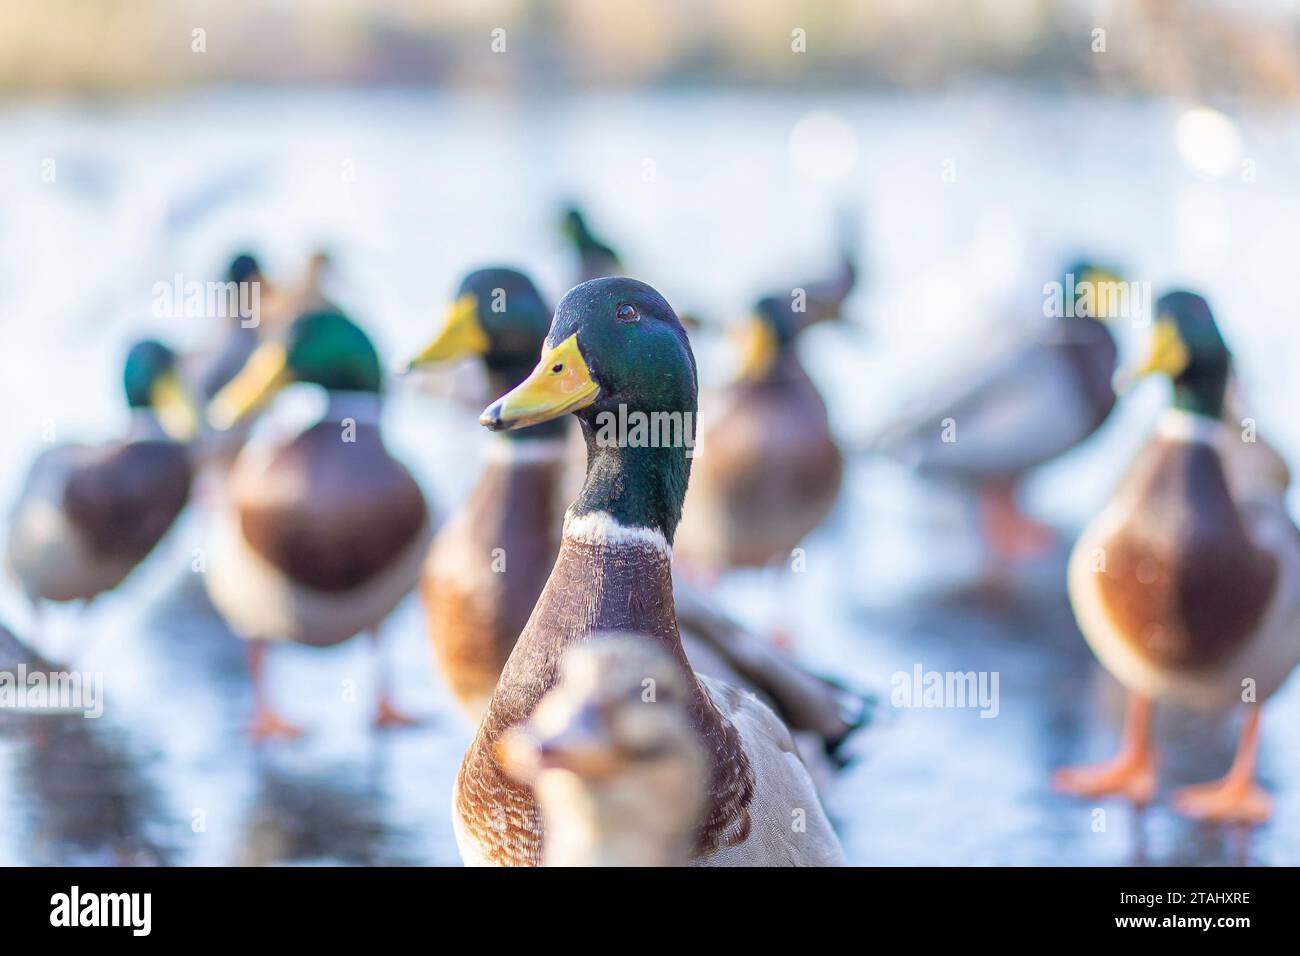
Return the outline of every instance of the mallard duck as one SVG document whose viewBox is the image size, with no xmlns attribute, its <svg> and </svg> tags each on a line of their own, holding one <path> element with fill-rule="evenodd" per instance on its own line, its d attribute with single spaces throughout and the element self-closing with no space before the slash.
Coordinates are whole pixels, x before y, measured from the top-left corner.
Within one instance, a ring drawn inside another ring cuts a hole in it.
<svg viewBox="0 0 1300 956">
<path fill-rule="evenodd" d="M 189 358 L 188 364 L 192 364 L 197 393 L 207 402 L 238 374 L 259 343 L 260 316 L 246 318 L 235 315 L 228 317 L 224 338 L 213 351 Z M 226 281 L 238 285 L 257 285 L 259 306 L 263 289 L 270 291 L 258 261 L 251 253 L 243 252 L 233 257 L 226 271 Z M 251 293 L 245 293 L 245 297 L 251 297 Z"/>
<path fill-rule="evenodd" d="M 204 403 L 208 402 L 239 373 L 262 339 L 266 328 L 263 319 L 268 312 L 273 311 L 278 295 L 265 278 L 257 258 L 252 253 L 242 252 L 233 257 L 226 271 L 225 282 L 234 283 L 241 302 L 257 303 L 256 313 L 248 317 L 238 314 L 226 316 L 220 339 L 210 346 L 187 354 L 182 359 L 182 377 L 190 391 Z M 255 424 L 254 416 L 249 416 L 236 427 L 222 433 L 204 426 L 202 439 L 196 444 L 202 453 L 199 463 L 202 472 L 196 497 L 204 505 L 212 496 L 213 483 L 222 481 Z M 253 287 L 258 298 L 253 299 Z"/>
<path fill-rule="evenodd" d="M 232 426 L 290 382 L 314 383 L 326 391 L 329 406 L 321 420 L 268 452 L 250 445 L 234 466 L 230 498 L 217 517 L 205 585 L 215 606 L 239 636 L 248 640 L 255 709 L 252 730 L 255 738 L 298 736 L 300 731 L 275 713 L 264 691 L 263 664 L 269 642 L 288 641 L 320 647 L 335 645 L 365 630 L 376 637 L 381 623 L 414 586 L 432 533 L 429 508 L 415 478 L 387 451 L 381 434 L 382 372 L 378 356 L 366 332 L 340 312 L 326 311 L 303 314 L 290 325 L 285 342 L 265 342 L 209 406 L 209 419 L 217 429 Z M 386 680 L 381 678 L 376 726 L 400 726 L 412 722 L 392 707 Z"/>
<path fill-rule="evenodd" d="M 565 504 L 572 497 L 574 462 L 567 420 L 560 418 L 495 436 L 485 467 L 467 503 L 439 532 L 426 563 L 421 585 L 429 630 L 442 673 L 467 715 L 480 720 L 506 661 L 537 600 L 558 555 Z M 678 618 L 687 655 L 697 671 L 755 692 L 795 730 L 806 757 L 819 759 L 819 751 L 838 761 L 838 748 L 864 721 L 865 703 L 858 694 L 807 673 L 787 659 L 768 651 L 689 583 L 677 583 Z M 550 326 L 550 313 L 532 282 L 514 269 L 480 269 L 465 276 L 436 340 L 409 364 L 413 369 L 475 355 L 483 360 L 494 395 L 506 392 L 530 374 Z"/>
<path fill-rule="evenodd" d="M 566 420 L 558 419 L 495 437 L 474 490 L 464 506 L 442 527 L 428 555 L 420 585 L 431 641 L 444 678 L 464 710 L 476 721 L 482 716 L 503 667 L 540 594 L 558 551 L 565 501 L 563 495 L 569 462 Z M 502 394 L 526 378 L 533 368 L 550 324 L 551 313 L 530 278 L 511 268 L 484 268 L 466 275 L 436 339 L 409 364 L 412 369 L 477 356 L 483 361 L 493 395 Z"/>
<path fill-rule="evenodd" d="M 7 549 L 9 569 L 38 611 L 42 601 L 88 601 L 120 584 L 136 568 L 170 528 L 188 501 L 193 471 L 187 442 L 195 433 L 198 415 L 178 379 L 176 355 L 159 341 L 147 340 L 135 344 L 127 354 L 122 378 L 132 418 L 126 438 L 100 445 L 62 444 L 45 451 L 33 463 L 14 509 Z"/>
<path fill-rule="evenodd" d="M 610 246 L 595 237 L 589 228 L 581 211 L 575 207 L 568 207 L 562 217 L 562 230 L 573 244 L 578 257 L 578 281 L 583 282 L 597 277 L 623 275 L 623 268 L 618 256 Z"/>
<path fill-rule="evenodd" d="M 503 766 L 513 778 L 533 789 L 540 809 L 544 834 L 542 858 L 543 866 L 684 866 L 689 862 L 697 829 L 708 806 L 710 755 L 687 711 L 692 692 L 685 674 L 671 655 L 657 641 L 632 635 L 609 634 L 567 648 L 560 659 L 558 683 L 542 699 L 528 722 L 503 736 L 499 749 Z"/>
<path fill-rule="evenodd" d="M 1117 399 L 1112 383 L 1118 356 L 1115 340 L 1102 317 L 1093 317 L 1095 290 L 1121 281 L 1113 273 L 1085 261 L 1068 266 L 1062 289 L 1075 290 L 1074 308 L 1061 308 L 1064 315 L 1010 340 L 995 341 L 987 353 L 972 359 L 970 371 L 920 401 L 917 410 L 882 432 L 874 446 L 926 474 L 977 487 L 980 528 L 1000 557 L 1011 558 L 1039 555 L 1055 537 L 1047 528 L 1023 515 L 1015 502 L 1018 483 L 1025 472 L 1073 448 L 1094 433 L 1108 417 Z"/>
<path fill-rule="evenodd" d="M 1269 816 L 1270 801 L 1254 780 L 1261 707 L 1300 660 L 1300 533 L 1285 508 L 1286 473 L 1251 471 L 1249 481 L 1233 479 L 1259 460 L 1254 446 L 1221 421 L 1230 367 L 1229 352 L 1203 297 L 1178 290 L 1159 299 L 1150 356 L 1138 374 L 1163 373 L 1173 381 L 1173 401 L 1108 505 L 1090 524 L 1073 549 L 1069 569 L 1069 595 L 1081 630 L 1099 660 L 1130 693 L 1120 754 L 1104 764 L 1060 770 L 1054 778 L 1059 789 L 1087 796 L 1120 794 L 1139 804 L 1149 802 L 1156 788 L 1155 750 L 1149 732 L 1155 704 L 1174 701 L 1198 709 L 1227 709 L 1244 704 L 1245 717 L 1236 759 L 1221 781 L 1182 790 L 1174 799 L 1174 808 L 1193 817 L 1226 822 L 1258 823 Z"/>
<path fill-rule="evenodd" d="M 818 298 L 815 313 L 796 311 L 791 297 L 773 295 L 760 299 L 744 331 L 747 342 L 739 379 L 722 394 L 714 424 L 700 441 L 699 456 L 678 539 L 678 554 L 692 566 L 713 573 L 734 567 L 761 567 L 789 558 L 794 548 L 825 518 L 838 498 L 844 463 L 831 429 L 825 403 L 800 362 L 794 345 L 799 335 L 810 323 L 834 313 L 830 302 Z"/>
<path fill-rule="evenodd" d="M 495 747 L 506 730 L 527 720 L 558 677 L 558 660 L 564 648 L 602 630 L 631 630 L 659 642 L 681 668 L 688 687 L 687 707 L 692 724 L 707 743 L 712 763 L 708 812 L 696 835 L 693 863 L 836 864 L 844 857 L 786 727 L 752 695 L 695 677 L 683 649 L 674 608 L 671 551 L 690 472 L 687 440 L 650 443 L 610 436 L 609 427 L 620 415 L 666 413 L 687 424 L 696 412 L 696 369 L 688 338 L 672 308 L 653 288 L 630 278 L 604 278 L 578 285 L 558 305 L 540 362 L 527 379 L 484 411 L 480 421 L 494 432 L 525 427 L 575 413 L 588 446 L 588 473 L 580 495 L 567 511 L 559 554 L 539 600 L 504 669 L 483 720 L 461 766 L 455 789 L 453 823 L 463 860 L 476 865 L 536 865 L 541 862 L 542 824 L 532 790 L 508 778 L 499 763 Z"/>
</svg>

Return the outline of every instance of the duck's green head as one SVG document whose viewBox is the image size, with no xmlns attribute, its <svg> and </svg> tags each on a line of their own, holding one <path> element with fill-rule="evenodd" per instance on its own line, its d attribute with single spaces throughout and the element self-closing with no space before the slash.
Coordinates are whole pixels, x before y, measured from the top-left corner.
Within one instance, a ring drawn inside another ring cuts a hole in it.
<svg viewBox="0 0 1300 956">
<path fill-rule="evenodd" d="M 520 380 L 533 365 L 550 326 L 551 312 L 528 276 L 514 269 L 498 267 L 475 270 L 464 278 L 434 340 L 408 363 L 410 369 L 445 363 L 469 357 L 481 357 L 489 371 L 521 371 L 510 385 Z"/>
<path fill-rule="evenodd" d="M 213 398 L 208 411 L 209 420 L 216 428 L 228 428 L 267 403 L 284 387 L 295 382 L 315 384 L 331 391 L 379 392 L 382 388 L 382 368 L 374 346 L 364 331 L 342 313 L 332 310 L 321 310 L 302 314 L 290 326 L 283 341 L 265 342 L 251 355 L 240 373 Z"/>
<path fill-rule="evenodd" d="M 793 346 L 798 335 L 808 324 L 805 314 L 795 311 L 794 298 L 778 295 L 769 295 L 759 299 L 750 315 L 736 330 L 736 339 L 740 357 L 739 378 L 744 381 L 757 381 L 766 376 Z"/>
<path fill-rule="evenodd" d="M 156 415 L 160 424 L 169 435 L 179 441 L 189 441 L 197 431 L 198 419 L 194 406 L 179 379 L 176 354 L 158 340 L 148 339 L 136 343 L 128 352 L 124 367 L 123 383 L 128 405 L 133 409 L 149 409 Z"/>
<path fill-rule="evenodd" d="M 527 379 L 484 411 L 480 423 L 493 430 L 506 430 L 536 424 L 571 412 L 588 421 L 605 411 L 676 412 L 696 412 L 696 367 L 684 328 L 669 304 L 650 285 L 624 277 L 606 277 L 576 285 L 559 303 L 544 344 L 541 360 Z"/>
<path fill-rule="evenodd" d="M 1132 374 L 1136 378 L 1158 373 L 1167 376 L 1173 382 L 1175 406 L 1183 410 L 1217 419 L 1222 415 L 1225 391 L 1231 368 L 1231 356 L 1206 300 L 1198 294 L 1182 289 L 1164 294 L 1156 303 L 1156 320 L 1153 324 L 1151 342 L 1147 358 Z"/>
<path fill-rule="evenodd" d="M 479 422 L 494 431 L 522 428 L 572 413 L 580 420 L 588 447 L 588 479 L 574 512 L 607 511 L 626 526 L 658 527 L 670 542 L 678 520 L 688 478 L 697 404 L 696 365 L 685 330 L 670 305 L 649 285 L 626 277 L 606 277 L 585 282 L 570 290 L 558 304 L 539 362 L 526 380 L 484 410 Z"/>
<path fill-rule="evenodd" d="M 1060 280 L 1064 289 L 1073 289 L 1074 308 L 1063 310 L 1066 317 L 1108 318 L 1105 314 L 1099 316 L 1095 315 L 1098 302 L 1115 300 L 1106 294 L 1108 288 L 1124 281 L 1118 272 L 1107 266 L 1086 258 L 1079 258 L 1067 265 Z"/>
<path fill-rule="evenodd" d="M 577 207 L 570 205 L 563 210 L 561 218 L 561 231 L 571 239 L 580 241 L 591 237 L 583 215 Z"/>
<path fill-rule="evenodd" d="M 235 283 L 254 282 L 261 281 L 262 273 L 260 265 L 255 256 L 247 252 L 242 252 L 233 257 L 227 269 L 227 280 Z"/>
</svg>

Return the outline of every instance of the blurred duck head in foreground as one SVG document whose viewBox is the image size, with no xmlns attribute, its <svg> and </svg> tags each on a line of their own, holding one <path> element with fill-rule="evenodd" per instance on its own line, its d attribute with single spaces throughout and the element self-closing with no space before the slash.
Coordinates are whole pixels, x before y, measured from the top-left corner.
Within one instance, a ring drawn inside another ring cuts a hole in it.
<svg viewBox="0 0 1300 956">
<path fill-rule="evenodd" d="M 598 634 L 564 652 L 557 685 L 545 696 L 528 722 L 506 734 L 498 746 L 506 772 L 535 789 L 544 820 L 547 865 L 672 865 L 687 861 L 706 802 L 710 769 L 708 755 L 687 715 L 688 679 L 680 664 L 652 639 L 624 634 Z"/>
</svg>

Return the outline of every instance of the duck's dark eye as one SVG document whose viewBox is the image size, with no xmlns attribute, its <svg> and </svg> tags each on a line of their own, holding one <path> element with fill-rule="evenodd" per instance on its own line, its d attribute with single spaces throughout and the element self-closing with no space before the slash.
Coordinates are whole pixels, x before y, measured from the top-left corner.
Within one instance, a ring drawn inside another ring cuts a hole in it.
<svg viewBox="0 0 1300 956">
<path fill-rule="evenodd" d="M 623 304 L 618 307 L 616 314 L 617 318 L 621 321 L 630 323 L 639 321 L 639 314 L 636 308 L 630 304 Z"/>
</svg>

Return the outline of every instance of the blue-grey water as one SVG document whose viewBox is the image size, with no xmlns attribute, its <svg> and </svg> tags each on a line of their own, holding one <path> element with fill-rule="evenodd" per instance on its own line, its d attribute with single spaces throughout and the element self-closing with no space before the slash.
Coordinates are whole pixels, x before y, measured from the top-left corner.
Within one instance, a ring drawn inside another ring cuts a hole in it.
<svg viewBox="0 0 1300 956">
<path fill-rule="evenodd" d="M 1299 213 L 1300 123 L 1265 113 L 1236 116 L 1235 140 L 1178 143 L 1185 103 L 1027 97 L 993 89 L 951 97 L 673 95 L 552 97 L 521 101 L 382 93 L 209 93 L 112 105 L 57 102 L 0 106 L 0 453 L 0 497 L 11 500 L 43 438 L 101 440 L 123 428 L 118 361 L 131 336 L 157 333 L 193 349 L 216 338 L 216 322 L 152 315 L 154 283 L 214 277 L 235 247 L 257 248 L 273 277 L 291 280 L 311 248 L 329 247 L 340 267 L 332 288 L 395 362 L 431 333 L 460 272 L 486 260 L 521 263 L 557 298 L 574 268 L 554 227 L 560 199 L 579 196 L 635 274 L 658 286 L 678 308 L 730 321 L 758 294 L 814 279 L 832 254 L 832 211 L 846 203 L 859 213 L 865 283 L 848 305 L 852 330 L 817 329 L 804 351 L 849 447 L 935 381 L 960 371 L 973 345 L 1016 328 L 1042 308 L 1041 277 L 1078 250 L 1109 258 L 1155 288 L 1184 282 L 1208 293 L 1234 349 L 1261 433 L 1300 462 L 1297 308 L 1290 281 Z M 1115 742 L 1118 695 L 1077 636 L 1063 590 L 1069 538 L 1101 505 L 1164 399 L 1154 384 L 1131 394 L 1100 435 L 1030 480 L 1027 507 L 1062 530 L 1054 555 L 991 583 L 966 500 L 859 453 L 832 521 L 808 542 L 807 569 L 776 589 L 764 573 L 724 580 L 718 597 L 763 632 L 781 616 L 808 664 L 877 691 L 886 702 L 825 797 L 854 863 L 1300 863 L 1300 694 L 1293 682 L 1265 709 L 1262 775 L 1277 796 L 1274 821 L 1251 833 L 1188 824 L 1159 804 L 1144 814 L 1057 797 L 1046 786 L 1054 766 L 1108 755 Z M 450 825 L 451 780 L 470 733 L 432 667 L 414 597 L 389 620 L 401 703 L 429 718 L 425 727 L 378 739 L 366 729 L 373 665 L 366 645 L 285 649 L 272 664 L 283 709 L 314 731 L 302 744 L 254 749 L 241 734 L 250 704 L 240 648 L 208 605 L 191 557 L 204 546 L 207 512 L 196 506 L 133 577 L 85 611 L 55 607 L 39 628 L 41 645 L 105 676 L 106 711 L 100 720 L 0 713 L 0 863 L 457 863 Z M 391 442 L 447 514 L 470 487 L 483 440 L 470 407 L 440 398 L 436 390 L 397 385 L 385 415 Z M 923 669 L 998 672 L 998 714 L 889 707 L 891 674 Z M 1171 712 L 1161 717 L 1168 789 L 1218 775 L 1232 758 L 1232 727 Z M 32 612 L 9 583 L 0 588 L 0 617 L 21 635 L 33 633 Z M 281 428 L 309 419 L 320 397 L 295 388 L 268 423 Z M 721 343 L 699 342 L 705 384 L 725 373 Z M 839 118 L 813 120 L 813 144 L 790 131 L 817 110 Z M 1141 329 L 1120 327 L 1126 353 L 1141 348 Z M 473 391 L 474 376 L 456 374 L 451 385 Z"/>
</svg>

